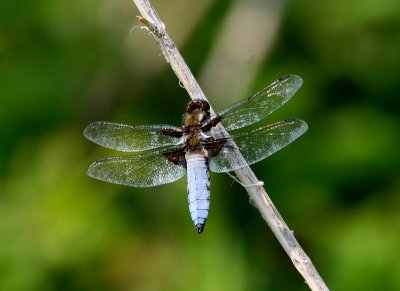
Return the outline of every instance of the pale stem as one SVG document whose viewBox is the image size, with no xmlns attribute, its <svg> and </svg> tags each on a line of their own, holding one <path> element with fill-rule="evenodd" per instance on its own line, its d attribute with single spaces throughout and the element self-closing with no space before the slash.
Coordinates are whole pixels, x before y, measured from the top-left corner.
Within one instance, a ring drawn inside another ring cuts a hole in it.
<svg viewBox="0 0 400 291">
<path fill-rule="evenodd" d="M 281 216 L 258 179 L 249 166 L 235 171 L 236 174 L 242 185 L 251 185 L 245 187 L 253 204 L 260 212 L 262 216 L 273 232 L 292 261 L 294 265 L 303 277 L 311 290 L 329 290 L 315 268 L 310 259 L 300 246 L 293 233 L 289 228 Z M 147 0 L 133 0 L 138 9 L 141 14 L 138 18 L 147 28 L 152 33 L 167 61 L 192 99 L 200 98 L 208 101 L 195 78 L 180 54 L 175 44 L 167 32 L 165 25 L 161 20 L 151 3 Z M 229 135 L 220 123 L 217 127 L 217 134 L 222 134 L 226 136 Z M 239 154 L 232 157 L 233 160 L 240 160 L 244 158 Z M 216 112 L 211 109 L 212 113 Z"/>
</svg>

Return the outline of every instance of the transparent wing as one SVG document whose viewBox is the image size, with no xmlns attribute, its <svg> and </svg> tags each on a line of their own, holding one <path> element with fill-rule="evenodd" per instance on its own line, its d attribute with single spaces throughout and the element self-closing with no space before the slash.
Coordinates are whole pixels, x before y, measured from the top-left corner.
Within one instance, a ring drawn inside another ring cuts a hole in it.
<svg viewBox="0 0 400 291">
<path fill-rule="evenodd" d="M 251 97 L 234 104 L 218 113 L 218 115 L 222 115 L 222 123 L 226 130 L 232 130 L 244 127 L 257 122 L 264 118 L 270 114 L 288 101 L 300 87 L 302 83 L 302 79 L 298 76 L 294 75 L 286 75 L 288 76 L 282 77 Z"/>
<path fill-rule="evenodd" d="M 299 137 L 307 130 L 308 126 L 304 121 L 297 119 L 287 119 L 289 120 L 282 121 L 263 127 L 257 129 L 247 133 L 243 133 L 231 136 L 237 147 L 235 147 L 228 143 L 221 150 L 216 156 L 211 159 L 210 164 L 210 170 L 214 172 L 228 172 L 250 165 L 266 158 L 284 147 Z M 229 162 L 229 157 L 234 156 L 239 149 L 245 160 L 240 161 L 234 160 Z"/>
<path fill-rule="evenodd" d="M 88 170 L 88 175 L 96 179 L 111 183 L 125 185 L 135 187 L 150 187 L 169 183 L 177 180 L 183 177 L 186 171 L 184 167 L 174 164 L 159 152 L 140 155 L 134 155 L 111 157 L 100 159 L 93 163 Z"/>
<path fill-rule="evenodd" d="M 121 124 L 105 122 L 94 122 L 87 126 L 84 132 L 84 136 L 93 142 L 105 147 L 125 152 L 131 152 L 142 151 L 167 146 L 171 146 L 179 144 L 181 138 L 165 135 L 162 131 L 180 131 L 180 128 L 168 125 L 151 125 L 147 126 L 145 125 L 133 126 Z"/>
</svg>

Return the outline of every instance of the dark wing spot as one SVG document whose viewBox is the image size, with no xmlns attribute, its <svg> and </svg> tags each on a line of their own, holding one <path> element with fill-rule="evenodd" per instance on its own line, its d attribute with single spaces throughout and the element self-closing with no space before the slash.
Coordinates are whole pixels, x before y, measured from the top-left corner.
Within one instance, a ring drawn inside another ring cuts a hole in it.
<svg viewBox="0 0 400 291">
<path fill-rule="evenodd" d="M 162 129 L 162 134 L 173 137 L 181 137 L 183 135 L 183 131 L 179 130 L 169 129 L 171 128 L 164 128 L 166 129 Z"/>
<path fill-rule="evenodd" d="M 162 153 L 168 160 L 172 162 L 176 165 L 178 165 L 182 166 L 186 168 L 185 152 L 183 148 L 179 148 L 181 149 L 169 149 L 162 152 Z"/>
<path fill-rule="evenodd" d="M 229 139 L 223 138 L 215 140 L 212 140 L 214 141 L 208 143 L 204 143 L 203 145 L 207 150 L 209 154 L 210 157 L 212 157 L 216 156 Z"/>
<path fill-rule="evenodd" d="M 212 119 L 208 122 L 204 124 L 201 128 L 203 131 L 208 131 L 212 128 L 216 126 L 222 119 L 224 117 L 220 116 L 218 116 Z"/>
</svg>

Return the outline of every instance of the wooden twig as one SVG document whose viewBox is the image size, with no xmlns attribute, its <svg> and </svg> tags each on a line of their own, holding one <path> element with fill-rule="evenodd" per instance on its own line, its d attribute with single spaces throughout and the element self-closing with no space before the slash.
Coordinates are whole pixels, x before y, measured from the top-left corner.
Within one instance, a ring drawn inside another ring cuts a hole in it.
<svg viewBox="0 0 400 291">
<path fill-rule="evenodd" d="M 235 173 L 242 184 L 252 186 L 244 186 L 251 200 L 271 229 L 299 272 L 304 278 L 306 282 L 312 290 L 329 290 L 315 268 L 310 259 L 303 250 L 295 238 L 292 232 L 287 225 L 272 202 L 262 185 L 253 172 L 248 166 L 235 171 Z M 207 100 L 199 85 L 186 64 L 168 33 L 164 24 L 161 20 L 151 3 L 147 0 L 133 0 L 141 14 L 138 18 L 153 35 L 158 43 L 163 54 L 184 87 L 192 99 L 198 98 Z M 226 137 L 228 134 L 220 123 L 216 130 L 217 135 L 222 134 Z M 233 162 L 244 158 L 239 154 L 232 157 Z M 210 113 L 215 114 L 212 108 Z"/>
</svg>

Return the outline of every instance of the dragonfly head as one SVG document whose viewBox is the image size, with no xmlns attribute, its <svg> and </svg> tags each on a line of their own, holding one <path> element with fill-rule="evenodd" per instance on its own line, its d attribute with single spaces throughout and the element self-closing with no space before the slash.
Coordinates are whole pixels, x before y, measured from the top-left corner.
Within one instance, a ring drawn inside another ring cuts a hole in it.
<svg viewBox="0 0 400 291">
<path fill-rule="evenodd" d="M 187 114 L 191 115 L 195 114 L 199 114 L 199 117 L 201 117 L 199 121 L 201 121 L 209 118 L 210 114 L 210 106 L 208 102 L 204 100 L 200 99 L 196 99 L 189 102 L 185 110 Z"/>
</svg>

